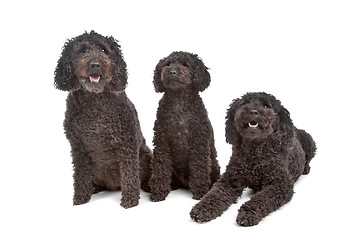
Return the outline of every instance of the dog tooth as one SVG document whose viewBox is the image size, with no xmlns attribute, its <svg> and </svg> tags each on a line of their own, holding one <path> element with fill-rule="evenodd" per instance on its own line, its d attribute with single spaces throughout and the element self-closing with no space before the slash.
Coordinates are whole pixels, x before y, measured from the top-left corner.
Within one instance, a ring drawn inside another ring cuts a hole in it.
<svg viewBox="0 0 360 240">
<path fill-rule="evenodd" d="M 250 122 L 248 123 L 249 127 L 254 128 L 258 127 L 258 123 L 257 123 L 254 125 L 253 126 Z"/>
</svg>

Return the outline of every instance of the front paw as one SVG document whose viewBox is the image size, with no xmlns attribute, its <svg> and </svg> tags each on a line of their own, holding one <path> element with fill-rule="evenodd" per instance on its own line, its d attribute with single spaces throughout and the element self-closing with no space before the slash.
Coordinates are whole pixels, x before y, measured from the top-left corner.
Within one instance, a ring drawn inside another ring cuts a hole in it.
<svg viewBox="0 0 360 240">
<path fill-rule="evenodd" d="M 122 198 L 121 200 L 121 204 L 119 204 L 125 208 L 125 209 L 133 207 L 138 205 L 139 203 L 139 198 Z"/>
<path fill-rule="evenodd" d="M 246 210 L 244 208 L 240 208 L 236 221 L 239 225 L 244 226 L 252 226 L 256 225 L 261 221 L 262 217 L 260 213 L 254 209 Z"/>
<path fill-rule="evenodd" d="M 213 207 L 215 206 L 208 205 L 201 202 L 199 203 L 193 207 L 190 213 L 190 217 L 195 221 L 200 223 L 207 222 L 208 222 L 214 219 L 220 215 L 222 215 Z"/>
<path fill-rule="evenodd" d="M 73 198 L 73 205 L 79 205 L 84 204 L 90 201 L 91 197 L 91 195 L 79 194 L 75 194 Z"/>
<path fill-rule="evenodd" d="M 170 193 L 166 192 L 168 193 L 157 193 L 159 194 L 152 193 L 150 196 L 150 200 L 154 202 L 157 202 L 165 200 L 167 196 Z"/>
</svg>

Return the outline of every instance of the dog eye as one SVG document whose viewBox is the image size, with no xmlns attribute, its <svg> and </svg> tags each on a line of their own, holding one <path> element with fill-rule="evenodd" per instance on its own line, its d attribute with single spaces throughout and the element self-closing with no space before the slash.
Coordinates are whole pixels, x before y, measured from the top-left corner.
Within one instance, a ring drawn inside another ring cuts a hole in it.
<svg viewBox="0 0 360 240">
<path fill-rule="evenodd" d="M 185 67 L 189 67 L 189 66 L 187 63 L 183 63 L 184 68 Z"/>
<path fill-rule="evenodd" d="M 85 44 L 81 44 L 78 49 L 77 51 L 80 53 L 86 53 L 87 49 L 87 46 Z"/>
<path fill-rule="evenodd" d="M 265 103 L 264 106 L 266 108 L 271 108 L 269 104 Z"/>
<path fill-rule="evenodd" d="M 107 49 L 104 47 L 102 47 L 100 48 L 102 52 L 107 53 Z"/>
<path fill-rule="evenodd" d="M 108 54 L 108 51 L 106 47 L 102 46 L 100 46 L 100 51 L 106 54 Z"/>
</svg>

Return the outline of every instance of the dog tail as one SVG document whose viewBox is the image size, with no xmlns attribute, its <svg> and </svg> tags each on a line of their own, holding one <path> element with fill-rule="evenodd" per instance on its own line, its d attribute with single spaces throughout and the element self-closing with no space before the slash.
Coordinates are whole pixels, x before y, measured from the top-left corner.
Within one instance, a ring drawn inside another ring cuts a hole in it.
<svg viewBox="0 0 360 240">
<path fill-rule="evenodd" d="M 315 156 L 316 150 L 316 145 L 313 139 L 310 134 L 308 134 L 305 130 L 297 129 L 297 137 L 300 142 L 305 154 L 306 163 L 304 168 L 303 175 L 305 175 L 309 173 L 310 172 L 310 168 L 309 164 L 311 159 Z"/>
</svg>

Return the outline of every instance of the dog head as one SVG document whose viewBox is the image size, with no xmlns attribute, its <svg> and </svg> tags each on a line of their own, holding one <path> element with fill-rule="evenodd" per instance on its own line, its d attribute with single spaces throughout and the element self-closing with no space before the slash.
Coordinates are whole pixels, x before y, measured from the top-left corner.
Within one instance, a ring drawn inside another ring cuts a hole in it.
<svg viewBox="0 0 360 240">
<path fill-rule="evenodd" d="M 227 142 L 233 144 L 240 141 L 244 138 L 252 140 L 257 139 L 264 139 L 266 138 L 275 132 L 291 132 L 293 124 L 288 110 L 281 105 L 280 101 L 270 94 L 262 93 L 247 93 L 241 98 L 233 101 L 227 113 L 226 120 L 226 136 Z"/>
<path fill-rule="evenodd" d="M 82 88 L 90 92 L 99 93 L 106 90 L 111 91 L 121 91 L 126 88 L 127 80 L 127 75 L 126 64 L 123 59 L 121 50 L 116 40 L 112 37 L 105 37 L 93 31 L 89 33 L 85 32 L 85 33 L 77 37 L 70 39 L 64 46 L 55 71 L 55 80 L 54 84 L 56 88 L 66 91 L 75 91 Z"/>
<path fill-rule="evenodd" d="M 173 52 L 167 57 L 160 60 L 155 69 L 154 74 L 154 84 L 156 92 L 173 91 L 186 91 L 191 90 L 196 92 L 205 90 L 209 86 L 210 82 L 210 75 L 207 68 L 199 57 L 195 54 L 184 52 Z"/>
</svg>

